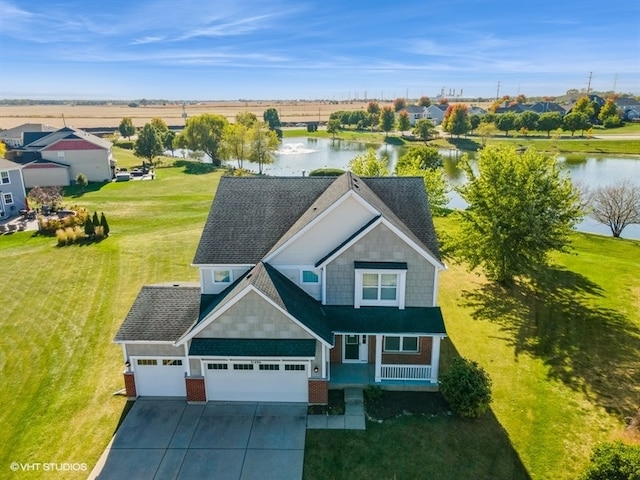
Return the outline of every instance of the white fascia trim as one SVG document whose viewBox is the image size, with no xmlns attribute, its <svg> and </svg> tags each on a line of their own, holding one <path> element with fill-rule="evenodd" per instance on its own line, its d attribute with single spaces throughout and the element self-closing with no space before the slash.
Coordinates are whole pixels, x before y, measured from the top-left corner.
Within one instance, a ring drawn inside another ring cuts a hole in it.
<svg viewBox="0 0 640 480">
<path fill-rule="evenodd" d="M 288 240 L 274 251 L 266 256 L 263 261 L 268 263 L 273 258 L 279 254 L 313 227 L 348 199 L 353 198 L 362 205 L 375 216 L 380 215 L 381 214 L 361 197 L 351 190 L 350 190 L 337 200 L 314 219 L 297 232 Z"/>
<path fill-rule="evenodd" d="M 435 337 L 446 338 L 449 336 L 447 334 L 439 333 L 427 333 L 405 332 L 376 332 L 348 331 L 344 331 L 336 330 L 332 332 L 337 335 L 365 335 L 374 336 L 378 335 L 387 336 L 400 336 L 423 337 Z"/>
<path fill-rule="evenodd" d="M 262 361 L 287 363 L 288 362 L 306 362 L 314 359 L 316 357 L 262 357 L 240 356 L 217 356 L 202 355 L 198 356 L 191 356 L 188 358 L 199 360 L 203 362 L 219 361 L 236 362 L 240 360 L 253 361 Z"/>
<path fill-rule="evenodd" d="M 230 269 L 237 268 L 247 268 L 249 269 L 255 266 L 255 264 L 201 264 L 191 263 L 190 266 L 201 268 L 226 268 Z"/>
<path fill-rule="evenodd" d="M 148 340 L 122 340 L 118 341 L 114 341 L 114 343 L 119 344 L 154 344 L 169 345 L 174 346 L 174 341 L 168 341 Z"/>
<path fill-rule="evenodd" d="M 221 315 L 233 306 L 245 296 L 250 291 L 255 289 L 250 285 L 241 290 L 237 295 L 224 305 L 212 315 L 209 316 L 202 319 L 196 327 L 185 334 L 175 342 L 176 346 L 182 345 L 187 341 L 191 339 L 214 321 Z"/>
<path fill-rule="evenodd" d="M 313 337 L 318 341 L 327 346 L 331 346 L 329 343 L 320 337 L 318 335 L 303 324 L 296 318 L 290 314 L 285 310 L 275 303 L 268 297 L 264 294 L 255 288 L 256 287 L 251 286 L 252 289 L 260 296 L 273 306 L 284 315 L 309 334 Z"/>
</svg>

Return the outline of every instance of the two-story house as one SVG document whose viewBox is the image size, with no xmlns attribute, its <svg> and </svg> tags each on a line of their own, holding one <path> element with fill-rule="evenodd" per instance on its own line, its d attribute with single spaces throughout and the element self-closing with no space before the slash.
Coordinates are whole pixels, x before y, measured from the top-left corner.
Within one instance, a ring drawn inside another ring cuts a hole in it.
<svg viewBox="0 0 640 480">
<path fill-rule="evenodd" d="M 19 215 L 20 210 L 26 209 L 26 199 L 25 188 L 22 175 L 21 165 L 15 163 L 0 157 L 0 221 L 10 217 Z"/>
<path fill-rule="evenodd" d="M 114 340 L 122 346 L 125 364 L 125 384 L 128 396 L 177 396 L 192 401 L 221 400 L 326 403 L 329 387 L 339 388 L 348 384 L 437 388 L 441 339 L 447 335 L 437 302 L 438 276 L 442 265 L 423 180 L 417 177 L 362 178 L 348 172 L 338 177 L 222 177 L 193 261 L 200 272 L 199 285 L 170 284 L 143 286 Z"/>
</svg>

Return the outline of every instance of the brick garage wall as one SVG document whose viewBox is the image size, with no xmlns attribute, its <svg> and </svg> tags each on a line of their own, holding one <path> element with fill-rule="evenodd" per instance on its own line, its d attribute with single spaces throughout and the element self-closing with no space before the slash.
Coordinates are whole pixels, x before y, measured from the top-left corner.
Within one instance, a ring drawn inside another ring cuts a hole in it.
<svg viewBox="0 0 640 480">
<path fill-rule="evenodd" d="M 342 363 L 342 335 L 335 335 L 335 345 L 330 351 L 330 363 Z"/>
<path fill-rule="evenodd" d="M 432 337 L 420 337 L 419 342 L 419 352 L 414 354 L 410 353 L 382 353 L 382 364 L 405 364 L 412 365 L 410 364 L 430 365 L 431 363 Z"/>
<path fill-rule="evenodd" d="M 136 398 L 137 394 L 135 382 L 135 377 L 133 372 L 124 372 L 124 381 L 127 398 Z"/>
<path fill-rule="evenodd" d="M 187 402 L 205 402 L 206 400 L 205 382 L 203 377 L 185 377 L 186 386 Z"/>
<path fill-rule="evenodd" d="M 325 380 L 309 380 L 308 382 L 309 404 L 325 405 L 328 404 L 328 382 Z"/>
</svg>

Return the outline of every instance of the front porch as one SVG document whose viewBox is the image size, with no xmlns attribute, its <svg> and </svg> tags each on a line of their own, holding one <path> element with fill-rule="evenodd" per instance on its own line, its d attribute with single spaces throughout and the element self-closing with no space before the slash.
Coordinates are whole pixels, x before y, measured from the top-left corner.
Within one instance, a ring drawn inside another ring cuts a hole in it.
<svg viewBox="0 0 640 480">
<path fill-rule="evenodd" d="M 404 376 L 405 378 L 384 378 L 377 382 L 375 380 L 375 364 L 337 363 L 330 363 L 330 372 L 329 389 L 340 389 L 359 386 L 377 386 L 387 390 L 428 391 L 438 391 L 438 386 L 437 382 L 433 382 L 429 379 L 431 375 L 430 366 L 417 366 L 385 365 L 381 366 L 386 377 L 395 377 Z M 422 367 L 421 370 L 411 371 L 415 369 L 407 367 Z M 384 367 L 391 367 L 389 371 Z M 414 378 L 407 378 L 407 376 L 411 376 Z"/>
</svg>

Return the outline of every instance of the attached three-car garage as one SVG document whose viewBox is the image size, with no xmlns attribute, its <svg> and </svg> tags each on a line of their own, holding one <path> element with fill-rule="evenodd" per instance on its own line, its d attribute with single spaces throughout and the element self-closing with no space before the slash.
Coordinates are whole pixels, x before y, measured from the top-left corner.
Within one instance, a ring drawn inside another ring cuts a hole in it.
<svg viewBox="0 0 640 480">
<path fill-rule="evenodd" d="M 207 401 L 253 401 L 308 402 L 308 362 L 278 362 L 242 360 L 234 361 L 207 361 L 203 362 L 205 377 Z"/>
</svg>

